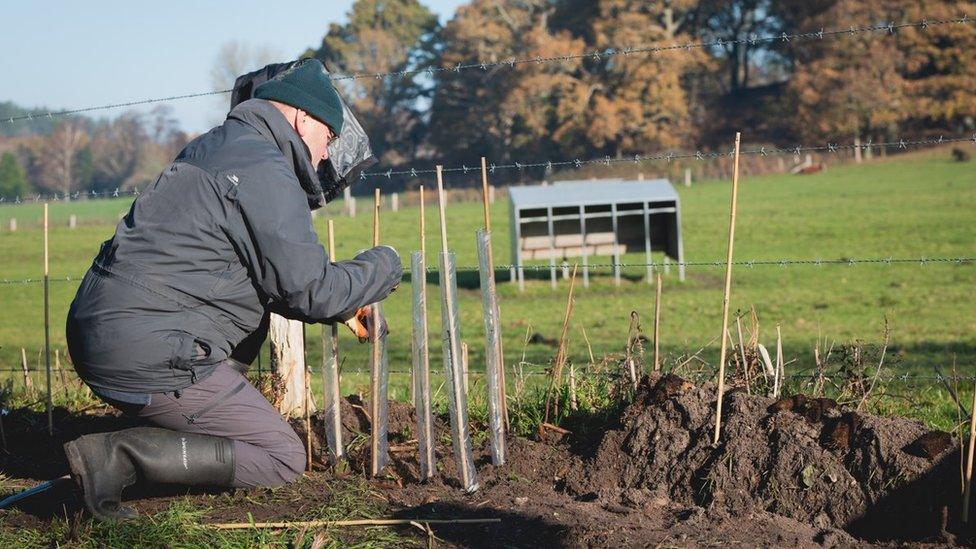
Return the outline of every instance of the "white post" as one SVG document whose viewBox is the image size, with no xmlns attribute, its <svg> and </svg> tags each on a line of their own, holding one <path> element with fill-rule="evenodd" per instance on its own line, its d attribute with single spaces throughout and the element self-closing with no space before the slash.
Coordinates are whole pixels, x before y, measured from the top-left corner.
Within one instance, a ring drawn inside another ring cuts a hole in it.
<svg viewBox="0 0 976 549">
<path fill-rule="evenodd" d="M 860 140 L 859 135 L 855 135 L 854 140 L 854 154 L 855 162 L 858 164 L 862 163 L 861 144 Z"/>
<path fill-rule="evenodd" d="M 11 218 L 9 222 L 9 227 L 11 232 L 13 232 L 17 230 L 17 219 L 15 218 Z"/>
<path fill-rule="evenodd" d="M 398 193 L 392 193 L 391 196 L 391 209 L 393 212 L 397 212 L 399 208 L 399 206 Z"/>
<path fill-rule="evenodd" d="M 346 187 L 343 191 L 344 206 L 349 216 L 352 217 L 354 216 L 353 207 L 354 207 L 351 202 L 352 196 L 350 187 Z"/>
<path fill-rule="evenodd" d="M 69 216 L 69 229 L 75 229 L 77 226 L 77 217 L 74 213 Z"/>
<path fill-rule="evenodd" d="M 684 175 L 684 184 L 687 188 L 691 186 L 691 172 L 690 168 L 685 168 Z"/>
<path fill-rule="evenodd" d="M 304 412 L 306 391 L 308 390 L 306 383 L 303 323 L 296 320 L 290 320 L 276 314 L 271 314 L 269 332 L 271 351 L 271 371 L 282 378 L 285 393 L 277 404 L 278 410 L 284 415 L 290 417 L 300 417 Z M 314 411 L 314 403 L 309 398 L 309 409 Z"/>
<path fill-rule="evenodd" d="M 643 172 L 639 172 L 638 175 L 638 181 L 644 181 L 644 174 Z"/>
<path fill-rule="evenodd" d="M 348 206 L 349 204 L 348 211 L 349 217 L 356 218 L 356 198 L 351 196 L 348 200 Z"/>
<path fill-rule="evenodd" d="M 489 204 L 494 204 L 495 202 L 495 187 L 493 186 L 489 186 Z"/>
</svg>

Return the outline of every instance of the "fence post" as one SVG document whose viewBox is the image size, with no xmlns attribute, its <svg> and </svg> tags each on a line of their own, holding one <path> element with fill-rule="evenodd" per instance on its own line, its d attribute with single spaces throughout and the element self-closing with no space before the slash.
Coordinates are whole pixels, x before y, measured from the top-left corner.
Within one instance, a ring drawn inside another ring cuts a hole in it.
<svg viewBox="0 0 976 549">
<path fill-rule="evenodd" d="M 392 193 L 391 196 L 391 210 L 394 212 L 398 212 L 399 208 L 399 202 L 398 193 Z"/>
<path fill-rule="evenodd" d="M 45 201 L 43 212 L 43 227 L 44 235 L 43 239 L 44 275 L 43 289 L 44 297 L 44 331 L 45 349 L 46 389 L 46 400 L 45 402 L 48 422 L 49 436 L 53 436 L 53 413 L 51 383 L 50 340 L 50 334 L 49 263 L 49 205 Z"/>
<path fill-rule="evenodd" d="M 684 184 L 686 187 L 690 187 L 692 182 L 691 173 L 691 172 L 690 168 L 685 168 L 684 173 Z"/>
<path fill-rule="evenodd" d="M 305 394 L 308 389 L 306 385 L 303 325 L 300 321 L 287 319 L 277 314 L 271 314 L 270 318 L 269 333 L 271 352 L 271 371 L 282 379 L 284 387 L 284 393 L 277 405 L 278 410 L 284 415 L 290 417 L 303 414 L 305 405 Z M 314 403 L 309 405 L 314 409 Z"/>
<path fill-rule="evenodd" d="M 12 217 L 9 221 L 9 228 L 11 232 L 15 232 L 17 229 L 17 219 Z"/>
</svg>

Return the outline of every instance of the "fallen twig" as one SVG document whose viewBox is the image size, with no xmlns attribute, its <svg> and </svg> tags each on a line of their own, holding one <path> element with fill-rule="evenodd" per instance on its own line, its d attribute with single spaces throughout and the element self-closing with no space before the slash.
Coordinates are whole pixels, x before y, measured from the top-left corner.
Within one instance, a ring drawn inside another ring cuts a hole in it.
<svg viewBox="0 0 976 549">
<path fill-rule="evenodd" d="M 477 524 L 500 523 L 501 518 L 486 518 L 482 519 L 357 519 L 330 521 L 326 520 L 308 521 L 262 522 L 226 523 L 205 524 L 206 527 L 221 530 L 244 529 L 269 529 L 330 527 L 353 526 L 388 526 L 409 525 L 417 523 L 422 524 L 451 524 L 455 525 L 468 524 Z"/>
</svg>

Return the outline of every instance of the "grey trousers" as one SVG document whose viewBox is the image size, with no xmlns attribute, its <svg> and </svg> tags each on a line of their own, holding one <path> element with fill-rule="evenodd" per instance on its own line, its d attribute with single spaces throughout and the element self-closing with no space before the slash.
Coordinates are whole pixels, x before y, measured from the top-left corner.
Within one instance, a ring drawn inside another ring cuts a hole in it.
<svg viewBox="0 0 976 549">
<path fill-rule="evenodd" d="M 306 461 L 305 448 L 296 433 L 280 414 L 254 386 L 227 361 L 219 365 L 210 376 L 176 394 L 168 393 L 152 394 L 150 404 L 138 411 L 137 415 L 160 427 L 185 432 L 197 433 L 228 438 L 234 440 L 235 458 L 234 487 L 276 487 L 296 479 L 303 473 Z"/>
</svg>

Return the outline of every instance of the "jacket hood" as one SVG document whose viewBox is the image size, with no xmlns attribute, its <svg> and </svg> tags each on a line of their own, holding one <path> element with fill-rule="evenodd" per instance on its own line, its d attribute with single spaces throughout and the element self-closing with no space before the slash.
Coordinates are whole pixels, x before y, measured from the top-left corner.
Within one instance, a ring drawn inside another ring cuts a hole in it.
<svg viewBox="0 0 976 549">
<path fill-rule="evenodd" d="M 311 159 L 311 153 L 304 142 L 287 121 L 280 111 L 269 102 L 262 99 L 250 99 L 239 104 L 228 114 L 228 118 L 240 121 L 252 127 L 265 138 L 275 143 L 293 170 L 307 196 L 309 208 L 313 210 L 320 208 L 326 203 L 322 186 Z"/>
</svg>

